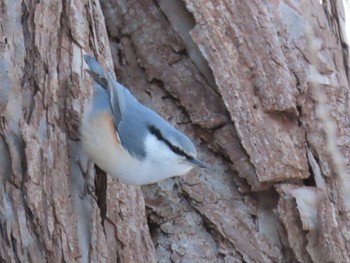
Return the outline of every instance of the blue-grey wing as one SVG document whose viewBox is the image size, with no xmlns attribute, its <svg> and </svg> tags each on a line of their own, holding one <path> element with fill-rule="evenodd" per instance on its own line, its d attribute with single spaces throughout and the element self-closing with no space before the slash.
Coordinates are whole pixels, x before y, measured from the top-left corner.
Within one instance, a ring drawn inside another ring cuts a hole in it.
<svg viewBox="0 0 350 263">
<path fill-rule="evenodd" d="M 122 144 L 125 149 L 127 149 L 130 154 L 134 156 L 140 160 L 146 156 L 145 146 L 144 142 L 148 131 L 147 122 L 144 118 L 145 114 L 144 109 L 143 111 L 144 106 L 140 104 L 133 104 L 135 105 L 130 105 L 125 113 L 124 117 L 120 123 L 118 127 L 118 133 Z"/>
<path fill-rule="evenodd" d="M 114 121 L 117 129 L 119 124 L 123 117 L 123 115 L 126 109 L 127 102 L 126 98 L 124 94 L 124 87 L 121 86 L 115 79 L 113 75 L 109 72 L 107 74 L 107 83 L 108 83 L 107 87 L 109 94 L 112 111 L 114 115 Z"/>
<path fill-rule="evenodd" d="M 126 118 L 126 114 L 129 108 L 133 106 L 135 103 L 138 104 L 137 100 L 134 97 L 124 86 L 117 82 L 113 75 L 109 72 L 107 74 L 108 91 L 110 96 L 110 100 L 112 111 L 114 115 L 116 128 L 117 128 L 119 132 L 119 125 L 120 121 Z"/>
</svg>

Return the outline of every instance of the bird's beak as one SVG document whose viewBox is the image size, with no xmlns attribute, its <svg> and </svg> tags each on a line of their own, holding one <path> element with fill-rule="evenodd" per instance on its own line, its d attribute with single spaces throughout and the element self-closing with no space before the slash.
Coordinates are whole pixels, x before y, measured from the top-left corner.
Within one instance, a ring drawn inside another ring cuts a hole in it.
<svg viewBox="0 0 350 263">
<path fill-rule="evenodd" d="M 205 163 L 199 160 L 195 159 L 188 159 L 187 161 L 192 164 L 197 166 L 201 168 L 206 168 L 207 166 Z"/>
</svg>

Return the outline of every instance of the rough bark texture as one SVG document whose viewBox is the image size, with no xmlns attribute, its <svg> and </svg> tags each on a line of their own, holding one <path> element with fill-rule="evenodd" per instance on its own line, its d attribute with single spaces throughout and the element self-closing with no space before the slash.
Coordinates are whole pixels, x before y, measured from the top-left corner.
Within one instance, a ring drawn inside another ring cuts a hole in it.
<svg viewBox="0 0 350 263">
<path fill-rule="evenodd" d="M 323 262 L 350 262 L 350 202 L 349 55 L 344 33 L 344 10 L 340 1 L 309 1 L 153 0 L 134 1 L 130 0 L 70 0 L 22 1 L 0 0 L 0 262 Z M 154 109 L 176 126 L 187 133 L 197 145 L 199 156 L 210 165 L 205 171 L 194 170 L 188 175 L 141 188 L 122 184 L 94 166 L 82 151 L 79 139 L 79 124 L 83 112 L 92 95 L 91 81 L 84 71 L 82 53 L 93 54 L 110 69 L 114 69 L 119 81 L 125 84 L 141 102 Z"/>
<path fill-rule="evenodd" d="M 96 202 L 88 190 L 93 182 L 94 171 L 93 166 L 82 152 L 79 137 L 79 123 L 84 106 L 90 98 L 92 93 L 91 83 L 83 71 L 82 51 L 103 53 L 106 57 L 110 57 L 109 45 L 102 12 L 98 2 L 88 1 L 27 1 L 10 1 L 1 1 L 1 49 L 0 60 L 2 125 L 1 130 L 1 161 L 6 165 L 1 165 L 1 232 L 0 255 L 3 262 L 140 262 L 150 262 L 155 261 L 154 247 L 149 234 L 141 189 L 120 184 L 115 180 L 107 179 L 108 192 L 97 183 L 96 190 L 105 192 L 96 194 L 100 202 L 106 196 L 104 203 Z M 100 215 L 104 204 L 107 208 L 105 218 Z"/>
</svg>

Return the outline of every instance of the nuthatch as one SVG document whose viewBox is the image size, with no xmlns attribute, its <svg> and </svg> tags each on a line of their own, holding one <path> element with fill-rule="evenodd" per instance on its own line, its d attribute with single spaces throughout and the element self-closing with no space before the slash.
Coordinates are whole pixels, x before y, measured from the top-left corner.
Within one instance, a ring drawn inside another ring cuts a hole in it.
<svg viewBox="0 0 350 263">
<path fill-rule="evenodd" d="M 105 72 L 96 60 L 92 56 L 84 55 L 84 59 L 89 67 L 88 71 L 94 81 L 94 95 L 91 107 L 84 115 L 81 127 L 81 137 L 83 148 L 94 163 L 106 172 L 128 184 L 141 185 L 153 183 L 171 177 L 187 173 L 193 166 L 206 167 L 204 163 L 196 159 L 197 153 L 195 147 L 188 137 L 176 129 L 159 115 L 152 110 L 143 105 L 131 94 L 129 90 L 116 81 L 113 75 L 109 72 Z"/>
</svg>

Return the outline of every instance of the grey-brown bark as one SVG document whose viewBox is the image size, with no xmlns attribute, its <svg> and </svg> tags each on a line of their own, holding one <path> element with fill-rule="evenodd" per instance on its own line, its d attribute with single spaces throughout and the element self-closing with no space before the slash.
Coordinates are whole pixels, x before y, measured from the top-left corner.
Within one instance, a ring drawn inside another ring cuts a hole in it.
<svg viewBox="0 0 350 263">
<path fill-rule="evenodd" d="M 107 202 L 107 219 L 101 224 L 100 210 L 96 202 L 87 191 L 87 182 L 93 183 L 94 170 L 92 165 L 81 150 L 78 131 L 81 116 L 84 106 L 91 97 L 92 89 L 83 69 L 82 51 L 91 52 L 90 47 L 108 56 L 110 50 L 102 13 L 98 2 L 58 1 L 39 2 L 27 1 L 1 1 L 1 84 L 2 98 L 1 157 L 2 163 L 11 164 L 1 166 L 2 183 L 1 208 L 1 231 L 0 254 L 3 262 L 112 262 L 120 261 L 150 262 L 155 260 L 154 248 L 149 235 L 145 217 L 144 203 L 140 189 L 119 184 L 116 180 L 108 179 Z"/>
<path fill-rule="evenodd" d="M 0 0 L 0 111 L 1 115 L 0 156 L 1 193 L 0 198 L 0 258 L 2 262 L 229 262 L 349 262 L 349 192 L 349 58 L 344 33 L 344 17 L 342 4 L 338 1 L 323 1 L 323 7 L 316 1 L 237 1 L 223 0 L 145 1 L 109 0 L 99 1 L 18 1 Z M 118 78 L 145 104 L 154 109 L 176 126 L 185 131 L 196 143 L 201 157 L 210 165 L 208 169 L 141 188 L 122 184 L 94 167 L 82 151 L 79 139 L 79 123 L 84 109 L 92 95 L 91 81 L 84 72 L 82 56 L 84 52 L 93 54 L 110 69 L 114 69 Z M 91 183 L 95 188 L 94 194 L 89 191 Z"/>
</svg>

